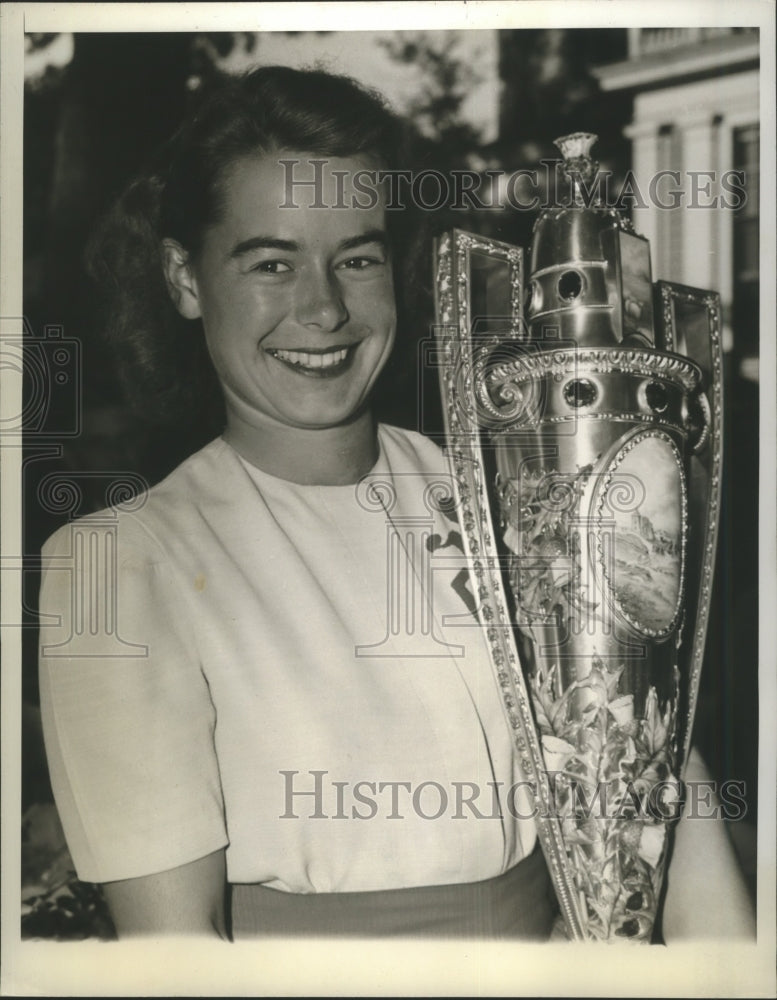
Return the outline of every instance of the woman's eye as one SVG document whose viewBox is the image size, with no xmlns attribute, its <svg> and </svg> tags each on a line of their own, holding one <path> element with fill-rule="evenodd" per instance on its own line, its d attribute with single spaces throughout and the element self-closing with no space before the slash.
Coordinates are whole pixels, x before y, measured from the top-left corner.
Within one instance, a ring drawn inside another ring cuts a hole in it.
<svg viewBox="0 0 777 1000">
<path fill-rule="evenodd" d="M 262 261 L 252 266 L 249 270 L 256 272 L 273 275 L 291 271 L 291 266 L 284 262 L 273 260 Z"/>
<path fill-rule="evenodd" d="M 385 262 L 381 259 L 376 257 L 354 257 L 342 262 L 340 266 L 346 269 L 357 270 L 365 270 L 374 266 L 380 266 Z"/>
</svg>

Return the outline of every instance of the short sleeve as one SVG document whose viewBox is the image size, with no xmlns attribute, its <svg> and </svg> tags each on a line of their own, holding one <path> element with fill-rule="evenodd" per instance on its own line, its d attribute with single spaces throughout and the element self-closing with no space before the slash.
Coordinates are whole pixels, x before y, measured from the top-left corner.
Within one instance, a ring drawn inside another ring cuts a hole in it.
<svg viewBox="0 0 777 1000">
<path fill-rule="evenodd" d="M 61 528 L 44 546 L 41 595 L 40 666 L 41 708 L 51 782 L 68 844 L 79 878 L 86 881 L 103 882 L 154 874 L 200 858 L 227 844 L 222 793 L 214 744 L 215 712 L 192 638 L 187 605 L 175 573 L 160 545 L 132 515 L 103 520 L 87 518 Z"/>
</svg>

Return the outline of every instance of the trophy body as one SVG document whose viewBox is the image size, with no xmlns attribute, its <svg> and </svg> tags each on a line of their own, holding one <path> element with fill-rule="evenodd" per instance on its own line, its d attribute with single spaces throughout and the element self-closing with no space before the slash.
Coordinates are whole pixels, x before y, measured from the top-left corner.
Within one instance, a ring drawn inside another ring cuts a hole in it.
<svg viewBox="0 0 777 1000">
<path fill-rule="evenodd" d="M 587 154 L 588 135 L 563 139 L 572 202 L 543 212 L 535 224 L 527 282 L 520 250 L 457 231 L 442 237 L 437 250 L 438 334 L 443 355 L 442 382 L 450 450 L 459 488 L 459 509 L 495 670 L 524 769 L 535 790 L 538 830 L 571 938 L 651 940 L 673 823 L 679 813 L 682 767 L 687 753 L 703 648 L 715 542 L 720 471 L 721 369 L 716 295 L 652 281 L 649 246 L 614 209 L 586 204 L 581 192 L 595 169 Z"/>
</svg>

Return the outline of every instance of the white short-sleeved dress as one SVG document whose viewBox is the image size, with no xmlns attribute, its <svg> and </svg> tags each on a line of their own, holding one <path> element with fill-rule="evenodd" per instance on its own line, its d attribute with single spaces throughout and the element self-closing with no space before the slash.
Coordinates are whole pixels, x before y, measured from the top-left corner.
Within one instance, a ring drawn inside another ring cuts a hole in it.
<svg viewBox="0 0 777 1000">
<path fill-rule="evenodd" d="M 153 874 L 226 848 L 228 879 L 293 893 L 342 893 L 473 882 L 504 874 L 534 849 L 535 829 L 482 633 L 474 618 L 457 524 L 434 499 L 452 490 L 441 451 L 421 435 L 381 425 L 379 459 L 371 474 L 357 486 L 302 486 L 274 478 L 249 465 L 220 437 L 194 455 L 129 508 L 92 514 L 59 530 L 45 545 L 41 608 L 41 694 L 45 739 L 56 801 L 79 877 L 96 883 Z"/>
</svg>

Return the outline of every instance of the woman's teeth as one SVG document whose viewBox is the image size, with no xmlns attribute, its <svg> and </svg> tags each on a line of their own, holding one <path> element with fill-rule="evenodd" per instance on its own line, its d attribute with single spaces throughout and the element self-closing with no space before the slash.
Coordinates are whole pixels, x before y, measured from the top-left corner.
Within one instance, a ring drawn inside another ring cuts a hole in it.
<svg viewBox="0 0 777 1000">
<path fill-rule="evenodd" d="M 341 363 L 346 359 L 348 352 L 348 347 L 324 353 L 311 353 L 299 351 L 275 349 L 271 353 L 279 359 L 291 364 L 309 368 L 326 368 L 333 367 Z"/>
</svg>

